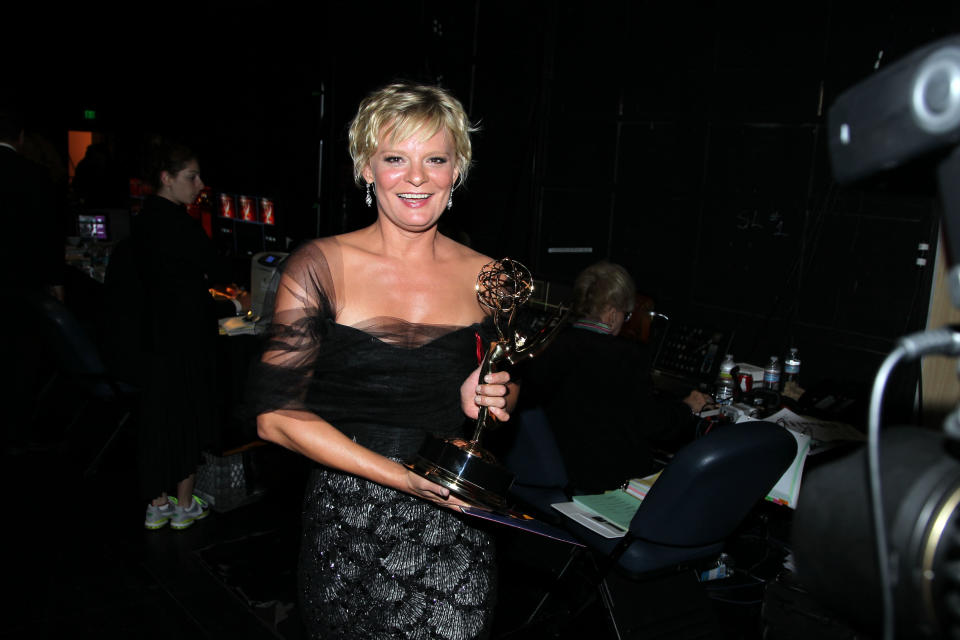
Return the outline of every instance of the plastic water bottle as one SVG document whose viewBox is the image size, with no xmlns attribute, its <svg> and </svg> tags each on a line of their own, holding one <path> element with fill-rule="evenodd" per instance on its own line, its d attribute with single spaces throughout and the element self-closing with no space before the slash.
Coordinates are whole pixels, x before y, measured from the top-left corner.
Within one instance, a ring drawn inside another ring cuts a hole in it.
<svg viewBox="0 0 960 640">
<path fill-rule="evenodd" d="M 783 377 L 784 384 L 792 382 L 796 384 L 799 384 L 800 361 L 797 348 L 791 348 L 789 354 L 784 362 Z"/>
<path fill-rule="evenodd" d="M 781 372 L 781 368 L 779 360 L 777 356 L 771 356 L 764 370 L 763 377 L 763 384 L 764 388 L 776 391 L 780 391 Z"/>
<path fill-rule="evenodd" d="M 714 400 L 719 405 L 728 405 L 733 403 L 736 387 L 736 382 L 733 376 L 733 370 L 736 366 L 732 354 L 726 354 L 726 355 L 720 366 L 719 372 L 714 387 Z"/>
</svg>

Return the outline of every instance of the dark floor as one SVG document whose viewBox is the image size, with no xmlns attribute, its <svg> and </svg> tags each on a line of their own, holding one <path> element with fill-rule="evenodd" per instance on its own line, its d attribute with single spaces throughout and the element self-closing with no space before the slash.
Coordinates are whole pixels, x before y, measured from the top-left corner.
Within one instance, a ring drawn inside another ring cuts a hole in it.
<svg viewBox="0 0 960 640">
<path fill-rule="evenodd" d="M 296 606 L 295 579 L 300 495 L 305 465 L 293 455 L 267 444 L 250 455 L 255 464 L 251 477 L 263 494 L 251 503 L 225 512 L 217 511 L 187 531 L 145 531 L 141 524 L 145 507 L 135 498 L 131 427 L 121 433 L 93 473 L 83 474 L 109 432 L 109 420 L 93 411 L 95 424 L 80 424 L 66 437 L 55 429 L 37 430 L 5 448 L 4 470 L 8 495 L 4 521 L 7 536 L 5 578 L 9 611 L 0 619 L 0 638 L 284 638 L 290 640 L 305 637 Z M 625 630 L 641 626 L 646 637 L 748 640 L 779 637 L 760 619 L 766 584 L 782 573 L 782 555 L 766 515 L 743 532 L 736 577 L 700 584 L 685 574 L 641 585 L 613 579 L 610 585 L 625 637 L 641 637 Z M 535 628 L 518 628 L 569 553 L 568 545 L 493 524 L 499 542 L 500 586 L 495 638 L 611 638 L 607 615 L 594 594 L 572 581 L 543 609 L 542 624 Z M 573 622 L 563 613 L 585 602 L 584 613 Z"/>
</svg>

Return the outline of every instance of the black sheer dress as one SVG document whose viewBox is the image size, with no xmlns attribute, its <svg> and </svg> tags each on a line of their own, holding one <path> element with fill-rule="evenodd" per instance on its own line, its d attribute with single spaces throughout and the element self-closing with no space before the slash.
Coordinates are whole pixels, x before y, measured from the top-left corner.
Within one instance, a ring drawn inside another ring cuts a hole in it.
<svg viewBox="0 0 960 640">
<path fill-rule="evenodd" d="M 421 499 L 360 478 L 318 465 L 311 474 L 305 496 L 299 571 L 301 604 L 307 629 L 314 638 L 387 638 L 464 639 L 487 636 L 494 606 L 495 558 L 490 535 L 471 526 L 463 516 Z M 477 342 L 481 326 L 459 327 L 413 324 L 393 318 L 374 318 L 354 327 L 335 323 L 339 300 L 334 274 L 342 273 L 337 240 L 318 240 L 296 251 L 283 267 L 290 290 L 303 305 L 275 314 L 263 349 L 283 353 L 280 365 L 260 363 L 255 376 L 254 409 L 258 414 L 266 411 L 313 412 L 368 449 L 402 462 L 415 453 L 426 434 L 463 437 L 468 429 L 460 404 L 460 385 L 477 365 Z"/>
</svg>

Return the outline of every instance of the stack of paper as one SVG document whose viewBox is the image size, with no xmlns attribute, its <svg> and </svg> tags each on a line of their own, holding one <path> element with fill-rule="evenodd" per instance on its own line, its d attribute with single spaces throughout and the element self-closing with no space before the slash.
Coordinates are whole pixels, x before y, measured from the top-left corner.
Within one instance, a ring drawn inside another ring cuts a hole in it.
<svg viewBox="0 0 960 640">
<path fill-rule="evenodd" d="M 641 500 L 645 497 L 653 484 L 660 475 L 660 471 L 647 477 L 631 479 L 625 488 L 625 491 L 629 494 Z"/>
<path fill-rule="evenodd" d="M 849 425 L 822 420 L 808 416 L 799 415 L 784 407 L 774 414 L 765 418 L 766 421 L 778 424 L 789 431 L 797 441 L 797 454 L 793 462 L 766 497 L 767 500 L 796 509 L 805 461 L 808 455 L 812 455 L 829 443 L 852 442 L 864 440 L 865 436 Z"/>
<path fill-rule="evenodd" d="M 801 483 L 803 469 L 811 444 L 811 435 L 800 433 L 788 428 L 788 432 L 797 440 L 797 453 L 794 460 L 790 466 L 782 475 L 766 497 L 769 501 L 796 509 Z"/>
<path fill-rule="evenodd" d="M 573 501 L 580 506 L 601 516 L 621 529 L 628 530 L 632 519 L 640 505 L 640 501 L 622 490 L 614 490 L 602 494 L 580 495 L 573 497 Z"/>
<path fill-rule="evenodd" d="M 660 471 L 647 477 L 631 479 L 624 488 L 610 491 L 600 494 L 580 495 L 574 496 L 572 502 L 558 503 L 551 505 L 565 515 L 596 532 L 608 538 L 622 537 L 629 530 L 630 524 L 642 501 L 660 474 Z"/>
<path fill-rule="evenodd" d="M 552 504 L 555 509 L 582 525 L 607 538 L 623 537 L 626 533 L 633 516 L 641 502 L 628 494 L 623 490 L 618 489 L 607 493 L 584 496 L 575 496 L 573 501 Z"/>
</svg>

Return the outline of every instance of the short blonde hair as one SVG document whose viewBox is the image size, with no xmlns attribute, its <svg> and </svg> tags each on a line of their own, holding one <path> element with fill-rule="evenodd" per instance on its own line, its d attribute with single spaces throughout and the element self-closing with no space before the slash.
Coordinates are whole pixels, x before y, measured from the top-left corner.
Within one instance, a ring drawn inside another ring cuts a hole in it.
<svg viewBox="0 0 960 640">
<path fill-rule="evenodd" d="M 470 134 L 478 130 L 470 124 L 469 119 L 460 102 L 444 89 L 435 86 L 401 83 L 395 83 L 369 94 L 361 103 L 349 129 L 349 149 L 353 164 L 355 181 L 362 187 L 365 183 L 362 173 L 376 150 L 381 136 L 389 132 L 392 140 L 401 142 L 417 134 L 425 141 L 444 128 L 452 135 L 456 157 L 456 167 L 458 171 L 458 184 L 464 181 L 472 161 L 472 150 Z"/>
<path fill-rule="evenodd" d="M 576 317 L 598 320 L 608 306 L 627 313 L 633 310 L 636 298 L 636 288 L 633 280 L 628 271 L 622 266 L 605 261 L 601 261 L 586 268 L 576 277 L 573 287 L 574 293 L 573 312 Z"/>
</svg>

